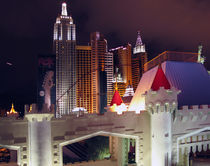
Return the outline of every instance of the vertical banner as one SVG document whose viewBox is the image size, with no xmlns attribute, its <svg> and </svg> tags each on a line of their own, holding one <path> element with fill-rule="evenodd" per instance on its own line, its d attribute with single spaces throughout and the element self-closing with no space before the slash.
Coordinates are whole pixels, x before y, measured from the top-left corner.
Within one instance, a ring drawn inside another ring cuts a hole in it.
<svg viewBox="0 0 210 166">
<path fill-rule="evenodd" d="M 37 90 L 38 88 L 37 94 L 38 110 L 41 111 L 43 106 L 43 104 L 47 104 L 47 107 L 49 110 L 52 104 L 55 106 L 56 102 L 56 85 L 55 87 L 56 79 L 56 60 L 55 55 L 39 55 L 38 58 L 38 77 Z"/>
</svg>

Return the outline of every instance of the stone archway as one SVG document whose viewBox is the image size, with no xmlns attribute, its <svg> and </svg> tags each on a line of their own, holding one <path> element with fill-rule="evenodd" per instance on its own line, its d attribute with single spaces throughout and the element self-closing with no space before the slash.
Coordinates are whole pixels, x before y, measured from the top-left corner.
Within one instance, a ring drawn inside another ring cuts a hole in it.
<svg viewBox="0 0 210 166">
<path fill-rule="evenodd" d="M 8 149 L 13 151 L 13 153 L 14 153 L 15 150 L 16 152 L 16 156 L 14 156 L 18 158 L 16 159 L 17 161 L 16 162 L 18 166 L 22 165 L 21 164 L 21 157 L 20 153 L 21 155 L 20 148 L 21 147 L 17 146 L 5 145 L 0 144 L 0 147 Z M 14 154 L 10 154 L 10 155 L 14 155 Z"/>
<path fill-rule="evenodd" d="M 190 158 L 189 160 L 190 153 L 196 153 L 196 151 L 201 152 L 202 150 L 205 151 L 207 150 L 207 145 L 209 145 L 210 143 L 210 127 L 206 127 L 201 129 L 200 129 L 192 131 L 193 132 L 188 133 L 177 138 L 177 163 L 179 163 L 181 165 L 185 164 L 183 165 L 189 166 L 190 164 Z M 191 164 L 192 166 L 192 163 Z"/>
<path fill-rule="evenodd" d="M 115 154 L 113 154 L 114 159 L 117 159 L 118 165 L 122 165 L 127 162 L 126 157 L 129 157 L 127 156 L 126 156 L 128 152 L 125 149 L 125 141 L 122 139 L 126 139 L 128 138 L 136 140 L 136 144 L 138 144 L 139 143 L 138 136 L 129 135 L 123 134 L 114 133 L 110 132 L 100 131 L 84 136 L 80 137 L 70 140 L 60 143 L 59 146 L 60 166 L 64 165 L 63 164 L 63 147 L 69 144 L 71 144 L 84 140 L 94 137 L 99 136 L 109 136 L 109 140 L 111 137 L 112 141 L 114 138 L 116 143 L 116 138 L 118 143 L 117 147 L 118 151 L 114 150 L 110 152 Z M 136 156 L 135 156 L 137 164 L 138 165 L 139 152 L 139 148 L 136 148 Z M 111 142 L 110 145 L 111 149 L 116 149 L 112 147 L 117 145 L 114 145 L 114 142 Z M 139 147 L 138 145 L 135 147 Z"/>
</svg>

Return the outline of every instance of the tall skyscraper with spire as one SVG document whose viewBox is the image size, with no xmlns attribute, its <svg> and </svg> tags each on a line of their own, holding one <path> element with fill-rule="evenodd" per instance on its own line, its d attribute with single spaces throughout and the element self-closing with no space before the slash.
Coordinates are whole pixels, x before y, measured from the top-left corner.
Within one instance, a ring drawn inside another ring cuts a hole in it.
<svg viewBox="0 0 210 166">
<path fill-rule="evenodd" d="M 132 83 L 134 90 L 135 91 L 137 87 L 141 77 L 144 72 L 144 65 L 147 61 L 147 54 L 145 50 L 145 46 L 142 41 L 140 33 L 140 31 L 138 31 L 138 33 L 135 48 L 134 46 L 133 53 L 131 62 L 132 64 Z"/>
<path fill-rule="evenodd" d="M 56 55 L 56 110 L 56 116 L 60 116 L 65 114 L 69 114 L 76 106 L 76 86 L 74 86 L 76 79 L 76 30 L 75 25 L 71 16 L 68 15 L 67 10 L 67 5 L 64 1 L 62 4 L 62 8 L 61 15 L 60 15 L 56 18 L 56 22 L 54 25 L 54 33 L 53 40 L 54 52 Z"/>
</svg>

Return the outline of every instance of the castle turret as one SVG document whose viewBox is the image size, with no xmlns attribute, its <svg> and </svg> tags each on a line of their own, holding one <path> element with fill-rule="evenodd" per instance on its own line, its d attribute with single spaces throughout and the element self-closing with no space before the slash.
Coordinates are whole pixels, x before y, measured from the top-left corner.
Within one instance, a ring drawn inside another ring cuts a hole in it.
<svg viewBox="0 0 210 166">
<path fill-rule="evenodd" d="M 171 128 L 173 116 L 174 115 L 177 108 L 177 96 L 179 92 L 178 90 L 171 86 L 164 73 L 161 67 L 159 65 L 156 75 L 154 79 L 150 90 L 145 93 L 145 100 L 146 110 L 150 113 L 151 117 L 151 154 L 151 160 L 152 166 L 163 166 L 167 165 L 167 166 L 171 164 L 172 139 Z"/>
<path fill-rule="evenodd" d="M 29 112 L 25 111 L 25 116 L 28 121 L 28 148 L 30 156 L 28 160 L 30 166 L 51 166 L 53 165 L 52 156 L 52 147 L 51 128 L 51 120 L 54 116 L 54 112 L 52 110 L 50 113 L 46 103 L 43 107 L 42 113 L 41 114 L 38 110 L 38 106 L 36 104 L 32 104 L 32 110 Z M 26 106 L 26 109 L 28 109 L 28 106 Z"/>
<path fill-rule="evenodd" d="M 127 108 L 125 104 L 124 104 L 122 99 L 118 91 L 117 83 L 117 79 L 116 81 L 115 92 L 113 96 L 112 101 L 111 101 L 109 110 L 113 112 L 117 112 L 118 114 L 122 114 L 123 111 L 127 111 Z"/>
</svg>

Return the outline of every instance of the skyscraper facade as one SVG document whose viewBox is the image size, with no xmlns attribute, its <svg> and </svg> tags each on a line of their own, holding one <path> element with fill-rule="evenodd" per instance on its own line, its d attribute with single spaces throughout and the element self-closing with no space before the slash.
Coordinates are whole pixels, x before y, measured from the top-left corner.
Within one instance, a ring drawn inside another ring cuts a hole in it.
<svg viewBox="0 0 210 166">
<path fill-rule="evenodd" d="M 100 111 L 101 105 L 100 107 L 101 102 L 105 102 L 104 101 L 100 101 L 100 95 L 104 95 L 100 93 L 100 89 L 103 88 L 99 86 L 103 84 L 100 84 L 100 73 L 104 73 L 99 71 L 105 71 L 105 54 L 107 51 L 107 42 L 104 37 L 100 32 L 92 32 L 90 38 L 90 42 L 92 50 L 91 57 L 91 61 L 92 73 L 91 77 L 92 83 L 92 93 L 93 109 L 93 113 L 100 113 Z"/>
<path fill-rule="evenodd" d="M 64 3 L 62 3 L 62 10 L 61 15 L 58 16 L 54 25 L 54 39 L 53 43 L 54 47 L 54 52 L 56 55 L 56 115 L 59 116 L 66 114 L 69 114 L 72 110 L 72 109 L 76 107 L 76 86 L 74 86 L 76 79 L 76 30 L 75 25 L 71 16 L 68 15 L 67 10 L 67 5 L 64 1 Z"/>
<path fill-rule="evenodd" d="M 107 52 L 105 55 L 105 70 L 107 77 L 107 81 L 106 79 L 107 83 L 107 105 L 109 105 L 112 99 L 113 95 L 113 82 L 112 84 L 113 80 L 114 73 L 113 70 L 113 53 Z"/>
<path fill-rule="evenodd" d="M 144 65 L 147 61 L 147 54 L 145 50 L 145 46 L 142 41 L 140 34 L 140 33 L 138 30 L 137 41 L 136 39 L 136 44 L 133 50 L 132 61 L 132 83 L 134 90 L 135 91 L 137 87 L 141 77 L 145 70 L 144 67 Z"/>
<path fill-rule="evenodd" d="M 82 107 L 86 109 L 90 113 L 94 112 L 93 111 L 92 92 L 91 86 L 92 88 L 91 73 L 91 46 L 78 46 L 77 44 L 76 49 L 77 54 L 76 59 L 76 77 L 77 81 L 76 88 L 76 103 L 77 107 Z"/>
<path fill-rule="evenodd" d="M 117 78 L 120 74 L 120 82 L 126 83 L 124 87 L 126 88 L 127 85 L 132 84 L 132 78 L 131 61 L 131 46 L 132 45 L 128 44 L 124 47 L 123 46 L 111 49 L 110 48 L 110 52 L 112 52 L 114 57 L 114 71 L 117 76 L 116 76 Z M 126 90 L 124 89 L 123 89 L 124 92 Z"/>
</svg>

